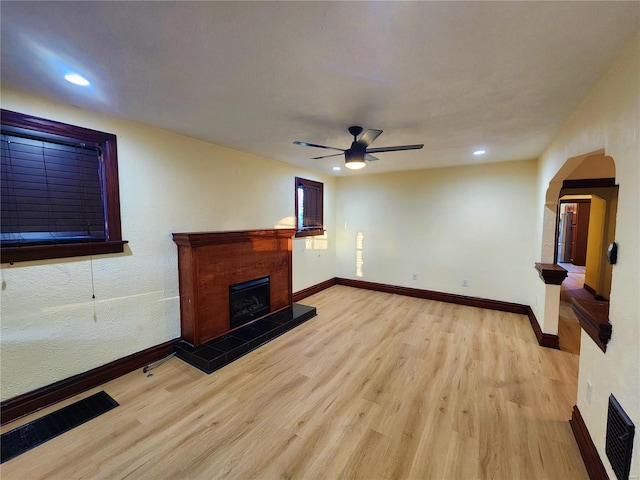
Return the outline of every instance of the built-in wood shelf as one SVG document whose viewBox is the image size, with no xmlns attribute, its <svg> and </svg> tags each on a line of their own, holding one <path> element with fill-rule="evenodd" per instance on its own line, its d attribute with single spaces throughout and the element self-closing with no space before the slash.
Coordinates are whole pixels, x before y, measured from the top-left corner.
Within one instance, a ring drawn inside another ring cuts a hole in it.
<svg viewBox="0 0 640 480">
<path fill-rule="evenodd" d="M 568 274 L 567 270 L 555 264 L 535 263 L 535 267 L 538 272 L 540 277 L 544 282 L 546 284 L 561 285 L 564 280 Z"/>
<path fill-rule="evenodd" d="M 607 343 L 611 337 L 612 326 L 609 322 L 609 302 L 603 301 L 584 299 L 572 298 L 572 308 L 578 319 L 581 326 L 600 348 L 604 352 L 606 352 Z"/>
<path fill-rule="evenodd" d="M 173 233 L 173 239 L 178 247 L 178 259 L 181 325 L 182 338 L 196 347 L 230 331 L 229 286 L 263 277 L 270 277 L 270 313 L 292 306 L 292 240 L 296 229 L 271 229 L 262 230 L 211 232 Z"/>
</svg>

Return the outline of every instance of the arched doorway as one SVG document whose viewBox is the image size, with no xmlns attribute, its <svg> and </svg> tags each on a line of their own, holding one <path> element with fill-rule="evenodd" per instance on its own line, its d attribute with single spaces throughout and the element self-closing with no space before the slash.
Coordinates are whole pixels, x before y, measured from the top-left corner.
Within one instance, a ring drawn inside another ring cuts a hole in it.
<svg viewBox="0 0 640 480">
<path fill-rule="evenodd" d="M 559 264 L 569 272 L 561 287 L 557 329 L 560 349 L 579 355 L 581 329 L 571 307 L 572 298 L 588 298 L 608 301 L 611 288 L 612 269 L 606 260 L 606 249 L 615 237 L 615 225 L 617 209 L 618 188 L 615 184 L 615 164 L 613 158 L 606 156 L 603 150 L 568 159 L 549 184 L 546 199 L 543 255 L 553 255 L 551 263 Z M 580 206 L 583 210 L 582 226 L 578 229 Z M 584 247 L 577 247 L 579 235 L 583 235 Z M 573 203 L 577 207 L 567 216 L 568 207 Z M 567 231 L 567 227 L 574 227 L 571 237 Z M 549 247 L 550 243 L 553 247 L 553 252 Z"/>
</svg>

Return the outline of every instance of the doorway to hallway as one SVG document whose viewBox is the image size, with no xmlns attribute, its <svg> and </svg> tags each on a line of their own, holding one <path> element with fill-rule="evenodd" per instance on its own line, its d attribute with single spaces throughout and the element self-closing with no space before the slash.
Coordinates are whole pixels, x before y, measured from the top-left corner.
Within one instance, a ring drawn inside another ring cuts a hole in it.
<svg viewBox="0 0 640 480">
<path fill-rule="evenodd" d="M 567 270 L 568 274 L 561 286 L 558 331 L 560 350 L 579 355 L 580 349 L 581 328 L 571 305 L 571 298 L 593 299 L 593 297 L 588 291 L 584 289 L 585 271 L 585 266 L 581 266 L 568 263 L 558 262 L 558 265 Z"/>
</svg>

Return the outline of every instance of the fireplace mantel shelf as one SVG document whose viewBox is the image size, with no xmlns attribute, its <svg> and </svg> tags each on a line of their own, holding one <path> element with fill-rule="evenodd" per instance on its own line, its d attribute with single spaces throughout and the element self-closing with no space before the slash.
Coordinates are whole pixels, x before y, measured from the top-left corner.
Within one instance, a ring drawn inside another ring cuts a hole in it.
<svg viewBox="0 0 640 480">
<path fill-rule="evenodd" d="M 228 231 L 201 232 L 173 233 L 173 239 L 176 244 L 193 247 L 209 245 L 219 245 L 270 237 L 279 238 L 292 238 L 297 230 L 294 229 L 264 229 L 260 230 Z"/>
</svg>

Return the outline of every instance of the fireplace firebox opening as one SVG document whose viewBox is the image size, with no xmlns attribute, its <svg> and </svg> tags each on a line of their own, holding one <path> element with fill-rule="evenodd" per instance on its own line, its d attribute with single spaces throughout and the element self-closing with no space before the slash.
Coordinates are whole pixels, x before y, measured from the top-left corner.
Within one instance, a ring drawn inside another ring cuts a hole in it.
<svg viewBox="0 0 640 480">
<path fill-rule="evenodd" d="M 233 329 L 270 313 L 270 280 L 268 276 L 229 286 L 230 329 Z"/>
</svg>

